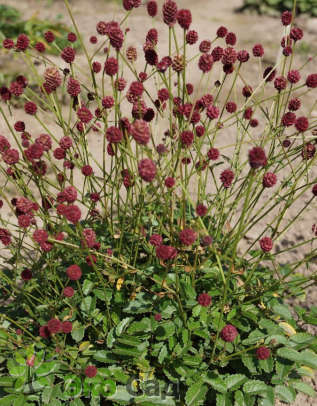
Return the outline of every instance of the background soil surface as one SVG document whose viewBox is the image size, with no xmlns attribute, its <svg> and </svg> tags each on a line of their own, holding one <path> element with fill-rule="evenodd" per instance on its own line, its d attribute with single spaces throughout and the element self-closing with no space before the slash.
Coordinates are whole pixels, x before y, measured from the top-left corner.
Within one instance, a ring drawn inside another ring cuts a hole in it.
<svg viewBox="0 0 317 406">
<path fill-rule="evenodd" d="M 244 48 L 250 51 L 255 43 L 262 43 L 265 50 L 265 56 L 263 60 L 263 66 L 274 65 L 280 49 L 280 40 L 283 34 L 283 29 L 279 19 L 271 17 L 236 13 L 235 9 L 241 6 L 242 0 L 237 0 L 177 0 L 179 8 L 190 8 L 193 15 L 193 21 L 192 28 L 198 31 L 200 40 L 213 38 L 218 27 L 224 25 L 237 34 L 239 50 Z M 70 2 L 75 18 L 89 50 L 93 49 L 88 40 L 91 35 L 95 35 L 95 27 L 97 22 L 101 20 L 109 21 L 113 19 L 117 21 L 121 20 L 124 14 L 122 8 L 115 2 L 104 0 L 74 0 Z M 159 33 L 161 54 L 167 50 L 167 43 L 166 26 L 160 22 L 159 18 L 151 19 L 145 18 L 146 12 L 145 7 L 140 7 L 130 15 L 128 26 L 132 28 L 128 35 L 128 43 L 137 47 L 141 53 L 144 41 L 147 30 L 155 26 Z M 0 0 L 1 3 L 17 7 L 26 19 L 35 14 L 42 19 L 53 19 L 59 14 L 63 14 L 63 21 L 72 26 L 62 0 L 56 0 L 49 6 L 47 0 Z M 300 66 L 304 64 L 309 56 L 316 54 L 317 50 L 317 19 L 311 19 L 305 16 L 297 18 L 297 24 L 305 29 L 305 35 L 299 50 L 295 65 Z M 315 214 L 316 204 L 312 204 L 311 210 L 306 212 L 297 223 L 296 228 L 275 246 L 276 251 L 293 245 L 302 239 L 311 238 L 311 225 L 317 221 Z M 244 77 L 251 86 L 255 88 L 260 79 L 259 66 L 256 60 L 244 69 Z M 0 69 L 4 72 L 9 69 L 21 74 L 20 66 L 7 55 L 0 55 Z M 19 120 L 25 120 L 28 124 L 28 129 L 30 133 L 38 134 L 43 132 L 37 123 L 25 115 L 23 110 L 15 111 L 13 116 L 19 115 Z M 234 142 L 235 138 L 235 129 L 227 129 L 217 141 L 217 147 L 222 148 Z M 90 150 L 95 157 L 100 156 L 102 136 L 94 136 L 89 143 Z M 270 216 L 251 231 L 242 245 L 243 251 L 269 220 Z M 310 406 L 317 405 L 317 401 L 299 394 L 293 406 Z M 298 255 L 303 256 L 303 250 L 294 250 L 285 256 L 280 258 L 281 263 L 297 260 Z M 306 306 L 317 305 L 317 289 L 310 289 L 307 294 Z M 60 129 L 50 121 L 43 117 L 44 121 L 54 133 L 60 134 Z M 9 137 L 5 124 L 1 119 L 0 124 L 0 133 Z M 297 214 L 298 207 L 294 206 L 288 213 L 289 220 Z M 307 98 L 310 106 L 316 101 L 316 91 Z M 314 71 L 314 66 L 307 64 L 303 74 Z M 99 53 L 96 57 L 101 63 L 104 59 L 103 53 Z M 77 59 L 78 64 L 85 59 L 80 54 Z M 190 80 L 194 86 L 198 87 L 198 80 Z M 314 108 L 313 116 L 317 118 L 317 107 Z M 309 192 L 304 198 L 306 202 L 310 197 Z M 192 72 L 191 78 L 200 77 Z M 211 84 L 218 77 L 213 76 Z M 158 0 L 161 6 L 164 0 Z M 9 118 L 10 122 L 14 122 L 14 118 Z M 6 216 L 12 213 L 1 213 Z M 50 57 L 54 61 L 58 58 Z M 235 216 L 239 216 L 238 210 Z"/>
</svg>

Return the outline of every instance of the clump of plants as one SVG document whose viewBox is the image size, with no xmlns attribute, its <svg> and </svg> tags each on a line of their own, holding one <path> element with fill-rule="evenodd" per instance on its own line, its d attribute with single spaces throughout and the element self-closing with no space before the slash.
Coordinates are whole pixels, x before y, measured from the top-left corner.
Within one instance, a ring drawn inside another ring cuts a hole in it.
<svg viewBox="0 0 317 406">
<path fill-rule="evenodd" d="M 284 12 L 281 18 L 282 57 L 272 66 L 262 68 L 261 61 L 265 51 L 261 43 L 255 44 L 250 52 L 237 46 L 237 35 L 222 25 L 209 39 L 200 38 L 194 27 L 190 10 L 182 9 L 173 0 L 166 0 L 160 8 L 155 0 L 145 2 L 149 20 L 143 45 L 139 49 L 131 43 L 126 25 L 130 14 L 140 12 L 141 0 L 123 0 L 125 15 L 121 21 L 97 21 L 96 34 L 86 41 L 75 21 L 68 0 L 64 2 L 74 26 L 56 64 L 42 53 L 45 70 L 33 66 L 40 53 L 24 33 L 15 40 L 6 37 L 2 47 L 25 60 L 42 93 L 34 93 L 22 79 L 1 90 L 0 112 L 8 131 L 0 137 L 1 165 L 1 258 L 0 287 L 2 291 L 0 329 L 1 364 L 0 388 L 3 405 L 180 405 L 273 406 L 276 399 L 292 404 L 298 392 L 316 395 L 310 382 L 317 367 L 317 340 L 306 327 L 317 325 L 317 307 L 287 306 L 286 298 L 304 299 L 308 288 L 316 285 L 317 275 L 311 264 L 316 255 L 316 229 L 292 246 L 275 252 L 275 247 L 282 238 L 291 237 L 304 212 L 315 209 L 317 183 L 314 168 L 316 160 L 316 119 L 309 96 L 317 87 L 317 73 L 305 73 L 306 64 L 301 66 L 294 55 L 304 31 L 294 24 L 294 13 Z M 249 83 L 246 65 L 258 60 L 260 83 Z M 162 33 L 168 37 L 166 50 L 150 19 L 163 20 Z M 21 120 L 20 111 L 9 108 L 16 97 L 23 101 L 27 119 Z M 281 261 L 290 249 L 298 248 L 296 260 Z M 56 41 L 53 32 L 43 34 L 48 43 Z M 16 190 L 13 199 L 8 197 L 7 189 Z M 230 130 L 232 135 L 229 144 L 223 141 Z M 81 55 L 72 46 L 78 39 Z M 244 241 L 251 231 L 253 237 L 248 245 Z M 42 131 L 31 131 L 35 123 Z"/>
<path fill-rule="evenodd" d="M 244 0 L 241 10 L 249 9 L 254 10 L 261 14 L 277 14 L 286 10 L 292 11 L 293 7 L 293 0 Z M 317 4 L 315 0 L 296 0 L 296 13 L 303 13 L 317 17 Z"/>
</svg>

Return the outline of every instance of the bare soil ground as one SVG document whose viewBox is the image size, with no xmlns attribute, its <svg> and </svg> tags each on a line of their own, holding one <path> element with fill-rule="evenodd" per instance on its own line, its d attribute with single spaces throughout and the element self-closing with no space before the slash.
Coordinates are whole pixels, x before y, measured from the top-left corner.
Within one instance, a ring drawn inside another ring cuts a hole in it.
<svg viewBox="0 0 317 406">
<path fill-rule="evenodd" d="M 233 11 L 241 5 L 241 0 L 225 0 L 220 2 L 216 0 L 178 0 L 179 8 L 191 8 L 193 16 L 192 28 L 198 31 L 200 39 L 212 39 L 218 27 L 224 25 L 237 34 L 239 50 L 244 48 L 250 51 L 255 43 L 262 43 L 265 49 L 265 57 L 263 61 L 263 66 L 274 65 L 279 51 L 280 40 L 283 34 L 282 28 L 278 18 L 274 18 L 249 14 L 238 14 Z M 95 25 L 100 20 L 121 20 L 123 16 L 122 9 L 114 2 L 106 0 L 70 0 L 75 18 L 89 50 L 93 49 L 88 40 L 91 35 L 95 35 Z M 166 27 L 156 18 L 152 20 L 145 18 L 146 10 L 142 7 L 133 13 L 129 20 L 129 26 L 131 30 L 128 35 L 128 43 L 137 47 L 141 54 L 146 32 L 154 26 L 159 32 L 161 56 L 167 51 L 167 42 Z M 57 0 L 48 8 L 46 0 L 4 0 L 2 3 L 18 7 L 26 19 L 36 13 L 38 17 L 52 19 L 58 14 L 63 14 L 63 21 L 71 25 L 62 0 Z M 315 213 L 316 204 L 312 204 L 311 209 L 302 216 L 294 229 L 274 247 L 277 251 L 293 245 L 302 239 L 307 239 L 311 237 L 311 225 L 317 221 Z M 310 55 L 316 54 L 317 48 L 317 19 L 310 19 L 306 17 L 300 17 L 297 21 L 298 25 L 305 29 L 305 36 L 299 51 L 295 66 L 302 66 Z M 255 88 L 260 79 L 259 66 L 256 60 L 243 70 L 243 76 L 247 83 Z M 234 128 L 228 128 L 216 141 L 216 146 L 222 148 L 234 142 L 236 134 Z M 19 119 L 27 121 L 29 132 L 36 134 L 43 132 L 38 124 L 25 115 L 20 109 L 13 114 L 19 115 Z M 0 69 L 4 71 L 10 69 L 20 72 L 21 65 L 17 65 L 15 61 L 10 59 L 5 55 L 0 55 Z M 247 248 L 249 241 L 259 234 L 261 230 L 267 223 L 273 214 L 258 224 L 251 230 L 245 242 L 241 248 Z M 94 135 L 89 144 L 92 154 L 98 158 L 100 154 L 102 139 L 101 135 Z M 293 406 L 310 406 L 317 405 L 317 401 L 303 396 L 299 395 Z M 310 289 L 307 293 L 305 305 L 309 307 L 317 304 L 317 289 Z M 286 257 L 281 256 L 280 263 L 295 261 L 298 255 L 303 256 L 303 250 L 292 250 Z M 44 121 L 58 137 L 60 130 L 55 124 L 43 117 Z M 191 82 L 197 89 L 198 85 L 198 76 L 193 69 Z M 289 220 L 297 214 L 299 206 L 295 206 L 287 214 Z M 0 134 L 9 135 L 4 122 L 0 120 Z M 316 100 L 316 92 L 306 99 L 311 107 Z M 316 71 L 316 67 L 308 64 L 303 73 Z M 105 56 L 101 53 L 96 56 L 96 60 L 103 62 Z M 210 79 L 211 86 L 217 78 L 217 73 L 213 73 Z M 80 54 L 77 60 L 79 64 L 85 59 Z M 309 193 L 303 197 L 303 201 L 307 201 L 310 197 Z M 317 106 L 312 114 L 317 118 Z M 254 134 L 261 135 L 260 128 Z M 196 88 L 197 98 L 200 93 Z M 15 121 L 9 117 L 10 123 Z M 11 215 L 3 212 L 2 215 Z M 238 210 L 236 217 L 240 215 Z"/>
</svg>

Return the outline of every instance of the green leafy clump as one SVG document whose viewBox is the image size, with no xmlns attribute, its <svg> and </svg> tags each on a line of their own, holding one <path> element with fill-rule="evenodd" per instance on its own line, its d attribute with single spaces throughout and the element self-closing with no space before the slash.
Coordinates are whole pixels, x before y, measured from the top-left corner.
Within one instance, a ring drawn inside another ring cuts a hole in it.
<svg viewBox="0 0 317 406">
<path fill-rule="evenodd" d="M 68 230 L 68 237 L 52 252 L 40 256 L 30 267 L 33 277 L 23 288 L 16 291 L 15 300 L 5 308 L 6 314 L 0 335 L 5 373 L 0 379 L 4 399 L 8 402 L 36 402 L 43 404 L 70 402 L 76 394 L 82 396 L 68 404 L 78 404 L 87 398 L 95 405 L 105 398 L 119 405 L 131 404 L 133 400 L 145 405 L 198 405 L 206 404 L 233 405 L 273 405 L 276 398 L 291 404 L 299 391 L 314 397 L 314 387 L 301 381 L 303 376 L 312 377 L 317 365 L 317 339 L 299 327 L 301 321 L 317 326 L 315 307 L 309 312 L 297 305 L 295 314 L 281 299 L 285 294 L 297 296 L 304 293 L 298 286 L 299 276 L 293 275 L 284 282 L 292 270 L 286 267 L 280 271 L 281 279 L 273 279 L 271 269 L 258 265 L 252 268 L 248 262 L 241 259 L 234 269 L 229 258 L 223 257 L 213 247 L 200 249 L 199 259 L 194 266 L 184 268 L 183 264 L 191 263 L 198 247 L 182 251 L 180 258 L 167 266 L 154 260 L 147 240 L 138 233 L 122 234 L 120 259 L 114 253 L 109 256 L 108 248 L 117 246 L 119 241 L 106 232 L 107 223 L 87 220 L 81 223 L 82 229 L 93 229 L 101 244 L 94 266 L 88 264 L 85 252 L 79 249 L 81 241 L 74 228 Z M 39 328 L 53 318 L 72 321 L 72 330 L 68 337 L 60 333 L 44 339 L 38 336 Z M 83 272 L 78 285 L 66 280 L 65 269 L 72 264 L 77 264 Z M 225 342 L 218 334 L 228 324 L 235 326 L 239 333 L 233 342 Z M 143 219 L 144 231 L 153 230 L 153 207 L 149 207 Z M 93 378 L 84 377 L 82 372 L 88 362 L 96 364 L 99 374 Z M 208 292 L 212 299 L 210 306 L 199 305 L 198 299 L 201 292 Z M 19 334 L 8 324 L 18 313 L 23 330 Z M 270 350 L 270 356 L 264 360 L 257 359 L 256 350 L 264 346 Z M 63 298 L 64 285 L 72 285 L 76 292 L 71 298 Z M 4 272 L 7 278 L 12 278 L 13 274 L 10 265 L 16 260 L 12 258 Z M 129 259 L 138 246 L 135 265 L 129 265 Z M 38 303 L 36 308 L 28 305 L 28 296 Z M 28 368 L 26 361 L 35 355 L 34 365 Z M 139 380 L 140 394 L 133 385 L 132 379 Z M 161 399 L 168 382 L 169 388 L 166 400 Z M 121 219 L 122 225 L 132 223 L 132 218 Z M 207 216 L 203 223 L 210 224 L 214 221 Z M 24 321 L 33 315 L 27 329 Z M 175 212 L 175 226 L 179 219 L 179 212 Z M 189 213 L 187 221 L 194 220 Z"/>
<path fill-rule="evenodd" d="M 244 0 L 243 4 L 242 9 L 251 9 L 256 11 L 262 14 L 278 14 L 283 11 L 288 10 L 292 11 L 293 7 L 293 0 Z M 297 0 L 296 5 L 296 10 L 297 14 L 304 13 L 317 17 L 317 4 L 316 0 Z"/>
<path fill-rule="evenodd" d="M 32 45 L 34 45 L 40 41 L 44 43 L 48 53 L 53 54 L 60 54 L 59 50 L 64 48 L 68 44 L 67 35 L 71 30 L 63 23 L 59 21 L 55 21 L 41 20 L 34 16 L 27 20 L 24 20 L 19 10 L 13 7 L 1 4 L 0 5 L 0 38 L 9 38 L 16 39 L 21 34 L 27 34 L 29 37 Z M 56 41 L 53 45 L 45 41 L 44 34 L 47 31 L 52 31 L 56 37 Z M 78 41 L 73 45 L 78 48 Z"/>
</svg>

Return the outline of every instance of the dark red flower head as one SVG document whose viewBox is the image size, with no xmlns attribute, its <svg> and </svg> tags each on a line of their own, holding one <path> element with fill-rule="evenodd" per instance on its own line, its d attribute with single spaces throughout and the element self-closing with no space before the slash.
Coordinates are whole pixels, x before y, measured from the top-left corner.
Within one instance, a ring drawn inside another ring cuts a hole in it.
<svg viewBox="0 0 317 406">
<path fill-rule="evenodd" d="M 177 16 L 177 20 L 179 24 L 182 28 L 186 30 L 189 29 L 190 25 L 192 21 L 192 16 L 190 10 L 186 9 L 182 9 L 178 11 Z"/>
<path fill-rule="evenodd" d="M 255 46 L 254 44 L 253 50 L 252 48 L 253 54 L 256 57 L 262 57 L 264 54 L 264 50 L 262 44 L 256 44 Z"/>
<path fill-rule="evenodd" d="M 67 84 L 67 91 L 70 96 L 75 97 L 79 95 L 81 91 L 81 89 L 79 81 L 71 77 L 70 77 Z"/>
<path fill-rule="evenodd" d="M 248 61 L 249 59 L 249 53 L 245 50 L 240 50 L 237 55 L 237 58 L 239 62 L 244 63 Z"/>
<path fill-rule="evenodd" d="M 63 295 L 66 297 L 72 297 L 74 294 L 74 289 L 72 287 L 68 286 L 66 287 L 65 287 L 63 291 Z"/>
<path fill-rule="evenodd" d="M 85 375 L 89 378 L 92 378 L 96 376 L 98 371 L 96 367 L 92 365 L 90 365 L 86 367 L 84 373 L 85 371 Z"/>
<path fill-rule="evenodd" d="M 173 0 L 166 0 L 164 3 L 162 11 L 163 15 L 163 19 L 164 23 L 171 27 L 176 23 L 178 10 L 177 5 Z"/>
<path fill-rule="evenodd" d="M 194 133 L 191 131 L 186 130 L 188 131 L 183 131 L 180 135 L 180 140 L 183 147 L 188 147 L 192 145 L 194 138 Z"/>
<path fill-rule="evenodd" d="M 164 182 L 165 186 L 168 188 L 172 188 L 175 184 L 175 179 L 172 177 L 167 177 Z"/>
<path fill-rule="evenodd" d="M 227 34 L 225 38 L 226 43 L 229 45 L 234 46 L 236 43 L 237 39 L 235 33 L 231 32 L 227 33 Z"/>
<path fill-rule="evenodd" d="M 271 353 L 270 349 L 264 346 L 262 346 L 256 349 L 256 355 L 257 359 L 261 360 L 265 360 L 269 358 Z"/>
<path fill-rule="evenodd" d="M 25 112 L 30 115 L 35 115 L 37 111 L 37 107 L 35 103 L 29 101 L 25 103 L 24 108 Z"/>
<path fill-rule="evenodd" d="M 267 163 L 267 159 L 265 153 L 265 151 L 260 147 L 253 147 L 249 152 L 249 163 L 251 167 L 251 168 L 256 169 L 260 167 L 264 167 Z"/>
<path fill-rule="evenodd" d="M 210 295 L 206 293 L 202 293 L 198 296 L 197 300 L 200 305 L 204 307 L 207 307 L 211 305 L 212 299 Z"/>
<path fill-rule="evenodd" d="M 281 16 L 281 20 L 283 25 L 286 26 L 290 25 L 292 20 L 292 13 L 289 11 L 284 11 Z"/>
<path fill-rule="evenodd" d="M 277 180 L 277 178 L 275 174 L 271 172 L 268 172 L 264 174 L 263 179 L 263 187 L 269 188 L 274 186 L 276 184 Z"/>
<path fill-rule="evenodd" d="M 296 119 L 295 125 L 296 129 L 300 132 L 304 132 L 308 129 L 309 125 L 309 121 L 308 121 L 307 117 L 303 116 Z"/>
<path fill-rule="evenodd" d="M 64 321 L 63 323 L 62 321 L 61 331 L 66 334 L 71 332 L 72 330 L 72 322 L 70 321 Z"/>
<path fill-rule="evenodd" d="M 61 321 L 55 318 L 50 320 L 49 320 L 47 324 L 47 327 L 50 333 L 53 334 L 59 333 L 61 331 L 62 325 Z"/>
<path fill-rule="evenodd" d="M 159 322 L 160 321 L 162 320 L 162 315 L 159 313 L 158 313 L 154 315 L 154 319 Z"/>
<path fill-rule="evenodd" d="M 152 182 L 156 175 L 157 171 L 155 163 L 150 159 L 146 158 L 141 160 L 138 164 L 138 171 L 140 176 L 144 181 L 148 182 Z"/>
<path fill-rule="evenodd" d="M 208 211 L 208 209 L 205 205 L 200 203 L 201 204 L 197 204 L 196 208 L 196 212 L 198 216 L 202 217 L 206 215 Z"/>
<path fill-rule="evenodd" d="M 91 112 L 87 107 L 83 106 L 77 110 L 77 115 L 80 121 L 85 124 L 89 123 L 93 118 L 93 114 Z"/>
<path fill-rule="evenodd" d="M 228 324 L 221 330 L 220 335 L 223 340 L 227 342 L 233 342 L 237 336 L 238 334 L 237 328 L 230 324 Z"/>
<path fill-rule="evenodd" d="M 197 237 L 197 233 L 193 230 L 189 228 L 184 228 L 179 234 L 179 238 L 181 243 L 186 246 L 190 246 L 191 245 L 196 241 Z"/>
<path fill-rule="evenodd" d="M 16 44 L 16 48 L 21 51 L 25 51 L 28 47 L 30 43 L 30 41 L 27 35 L 24 34 L 20 34 L 17 39 Z"/>
<path fill-rule="evenodd" d="M 44 37 L 45 39 L 48 43 L 52 43 L 55 39 L 55 36 L 53 32 L 52 31 L 48 31 L 44 33 Z"/>
<path fill-rule="evenodd" d="M 67 220 L 74 224 L 77 224 L 81 217 L 81 212 L 79 208 L 75 205 L 69 205 L 63 208 L 63 214 Z"/>
<path fill-rule="evenodd" d="M 156 0 L 149 0 L 147 4 L 147 11 L 150 17 L 155 17 L 157 14 L 158 10 L 158 6 Z"/>
<path fill-rule="evenodd" d="M 288 109 L 291 111 L 296 111 L 301 107 L 301 103 L 300 99 L 296 98 L 294 98 L 290 100 L 288 105 Z"/>
<path fill-rule="evenodd" d="M 186 35 L 186 42 L 190 45 L 191 45 L 195 44 L 198 40 L 198 35 L 196 31 L 192 30 L 190 31 L 188 31 Z"/>
<path fill-rule="evenodd" d="M 271 251 L 273 247 L 273 242 L 271 238 L 269 237 L 264 237 L 259 241 L 262 251 L 267 252 Z"/>
<path fill-rule="evenodd" d="M 201 240 L 201 245 L 204 247 L 210 246 L 211 245 L 213 240 L 211 236 L 208 235 L 204 236 Z"/>
<path fill-rule="evenodd" d="M 77 36 L 74 32 L 70 32 L 67 37 L 68 41 L 74 43 L 72 42 L 76 42 L 77 38 Z"/>
<path fill-rule="evenodd" d="M 282 125 L 286 127 L 288 127 L 294 125 L 296 120 L 296 116 L 295 114 L 291 112 L 288 112 L 284 114 L 282 118 Z"/>
<path fill-rule="evenodd" d="M 3 40 L 3 47 L 6 49 L 12 49 L 14 46 L 14 41 L 12 39 L 8 38 L 7 38 Z"/>
<path fill-rule="evenodd" d="M 106 136 L 107 140 L 111 143 L 119 143 L 121 142 L 123 138 L 123 134 L 121 130 L 118 128 L 114 126 L 112 126 L 108 128 L 106 132 Z"/>
<path fill-rule="evenodd" d="M 290 83 L 294 84 L 298 82 L 301 78 L 301 76 L 298 70 L 292 70 L 288 72 L 287 78 Z"/>
<path fill-rule="evenodd" d="M 283 90 L 285 89 L 287 85 L 287 81 L 285 77 L 281 76 L 277 77 L 274 81 L 274 87 L 279 91 Z"/>
<path fill-rule="evenodd" d="M 216 148 L 210 148 L 208 152 L 207 153 L 208 159 L 211 160 L 217 160 L 219 158 L 220 154 L 219 150 Z"/>
<path fill-rule="evenodd" d="M 233 47 L 227 47 L 227 48 L 223 50 L 222 61 L 222 62 L 224 65 L 231 64 L 235 63 L 237 59 L 237 54 Z"/>
<path fill-rule="evenodd" d="M 204 40 L 200 43 L 199 48 L 200 52 L 204 53 L 208 53 L 210 51 L 211 47 L 211 41 L 207 40 Z"/>
<path fill-rule="evenodd" d="M 206 73 L 210 71 L 212 67 L 214 62 L 213 58 L 211 54 L 206 53 L 202 55 L 201 55 L 198 63 L 199 69 L 204 73 Z"/>
<path fill-rule="evenodd" d="M 116 58 L 111 57 L 107 59 L 104 66 L 105 73 L 110 76 L 114 76 L 118 71 L 118 62 Z"/>
<path fill-rule="evenodd" d="M 136 120 L 130 127 L 130 133 L 137 143 L 141 145 L 145 145 L 149 142 L 150 138 L 150 130 L 148 124 L 143 120 Z"/>
<path fill-rule="evenodd" d="M 24 269 L 21 274 L 21 278 L 25 281 L 27 281 L 31 279 L 32 279 L 32 271 L 29 269 Z"/>
<path fill-rule="evenodd" d="M 121 29 L 119 28 L 114 28 L 109 31 L 109 37 L 111 46 L 117 50 L 120 50 L 123 44 L 124 39 L 124 35 Z"/>
<path fill-rule="evenodd" d="M 206 113 L 208 118 L 211 120 L 215 119 L 219 117 L 219 112 L 220 114 L 219 108 L 211 104 L 207 107 L 207 111 Z"/>
<path fill-rule="evenodd" d="M 75 57 L 75 50 L 71 47 L 65 47 L 62 52 L 61 55 L 61 56 L 64 61 L 68 63 L 72 63 L 74 61 Z"/>
<path fill-rule="evenodd" d="M 227 35 L 228 31 L 226 27 L 222 26 L 220 26 L 217 30 L 216 35 L 217 33 L 217 37 L 222 38 L 223 38 Z"/>
<path fill-rule="evenodd" d="M 220 179 L 224 187 L 225 188 L 229 188 L 231 185 L 234 178 L 234 173 L 231 169 L 227 169 L 223 171 L 220 176 Z"/>
<path fill-rule="evenodd" d="M 163 241 L 163 239 L 161 235 L 157 234 L 154 234 L 150 236 L 149 242 L 150 244 L 157 247 L 161 245 Z"/>
<path fill-rule="evenodd" d="M 177 251 L 174 247 L 166 245 L 161 245 L 157 247 L 156 248 L 156 256 L 160 259 L 164 261 L 168 260 L 173 259 L 177 256 Z"/>
<path fill-rule="evenodd" d="M 317 86 L 317 73 L 313 73 L 315 74 L 311 74 L 307 76 L 306 81 L 306 86 L 310 88 L 316 88 Z"/>
<path fill-rule="evenodd" d="M 94 73 L 99 73 L 101 71 L 102 67 L 101 63 L 97 61 L 94 61 L 92 64 L 92 68 Z"/>
<path fill-rule="evenodd" d="M 297 27 L 293 27 L 290 32 L 290 38 L 294 40 L 295 42 L 302 39 L 303 37 L 303 30 L 301 28 Z"/>
<path fill-rule="evenodd" d="M 81 278 L 82 274 L 81 268 L 77 265 L 75 264 L 70 266 L 69 266 L 66 271 L 66 273 L 67 275 L 70 280 L 78 280 Z"/>
</svg>

